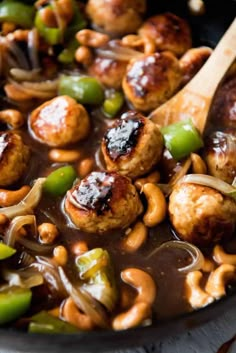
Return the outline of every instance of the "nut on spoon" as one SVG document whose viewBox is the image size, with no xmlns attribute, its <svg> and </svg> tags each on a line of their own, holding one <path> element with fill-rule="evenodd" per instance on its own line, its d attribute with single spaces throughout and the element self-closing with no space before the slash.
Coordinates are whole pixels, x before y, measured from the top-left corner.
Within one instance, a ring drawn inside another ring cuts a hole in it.
<svg viewBox="0 0 236 353">
<path fill-rule="evenodd" d="M 236 56 L 236 17 L 230 26 L 223 36 L 207 61 L 190 82 L 174 96 L 169 100 L 153 111 L 149 116 L 151 120 L 160 126 L 165 126 L 187 118 L 191 118 L 194 124 L 201 134 L 203 133 L 212 101 L 215 93 L 217 89 L 228 69 L 233 62 Z"/>
</svg>

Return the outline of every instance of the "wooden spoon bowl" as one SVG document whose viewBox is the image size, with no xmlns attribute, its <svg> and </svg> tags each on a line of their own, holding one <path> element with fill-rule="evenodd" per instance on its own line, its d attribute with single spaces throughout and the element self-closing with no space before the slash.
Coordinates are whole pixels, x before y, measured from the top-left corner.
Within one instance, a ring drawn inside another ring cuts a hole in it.
<svg viewBox="0 0 236 353">
<path fill-rule="evenodd" d="M 233 62 L 236 56 L 236 17 L 221 39 L 208 60 L 190 82 L 174 96 L 169 100 L 153 111 L 149 116 L 154 122 L 160 126 L 165 126 L 190 117 L 200 133 L 203 133 L 213 98 L 217 89 L 225 75 L 228 69 Z"/>
</svg>

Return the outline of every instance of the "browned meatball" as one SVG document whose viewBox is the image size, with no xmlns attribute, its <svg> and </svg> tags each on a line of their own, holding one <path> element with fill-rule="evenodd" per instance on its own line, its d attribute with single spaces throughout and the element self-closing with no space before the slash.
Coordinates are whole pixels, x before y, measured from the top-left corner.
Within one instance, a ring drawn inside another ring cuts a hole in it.
<svg viewBox="0 0 236 353">
<path fill-rule="evenodd" d="M 205 246 L 213 244 L 222 240 L 225 240 L 232 236 L 236 225 L 236 202 L 232 199 L 223 195 L 215 189 L 195 184 L 187 183 L 177 184 L 170 196 L 169 205 L 169 213 L 171 222 L 178 235 L 181 239 L 200 246 Z"/>
<path fill-rule="evenodd" d="M 89 131 L 90 126 L 89 117 L 84 107 L 69 96 L 59 96 L 42 104 L 31 113 L 29 120 L 29 125 L 34 138 L 41 142 L 50 146 L 64 146 L 78 141 L 86 137 Z"/>
<path fill-rule="evenodd" d="M 142 16 L 146 10 L 146 0 L 125 0 L 127 1 L 119 0 L 89 0 L 86 7 L 86 11 L 91 20 L 93 25 L 101 29 L 106 32 L 116 36 L 120 36 L 127 33 L 132 33 L 136 31 L 142 22 Z"/>
<path fill-rule="evenodd" d="M 196 48 L 192 48 L 186 51 L 186 52 L 180 59 L 179 63 L 183 73 L 182 84 L 183 85 L 190 81 L 195 75 L 203 65 L 212 53 L 212 49 L 208 47 L 202 47 Z"/>
<path fill-rule="evenodd" d="M 236 76 L 228 78 L 228 79 L 221 87 L 217 92 L 214 99 L 210 115 L 210 118 L 212 118 L 214 124 L 226 127 L 231 127 L 236 129 Z"/>
<path fill-rule="evenodd" d="M 145 37 L 149 37 L 155 40 L 157 51 L 161 51 L 168 50 L 174 52 L 177 56 L 181 55 L 192 46 L 192 41 L 190 28 L 187 22 L 183 19 L 179 17 L 172 13 L 165 13 L 151 17 L 145 21 L 138 31 L 139 35 Z"/>
<path fill-rule="evenodd" d="M 151 121 L 140 114 L 135 112 L 129 112 L 122 115 L 122 118 L 116 122 L 114 126 L 106 132 L 102 142 L 102 150 L 104 159 L 108 170 L 111 171 L 118 171 L 123 175 L 133 178 L 146 174 L 154 167 L 161 158 L 163 147 L 163 138 L 157 126 Z"/>
<path fill-rule="evenodd" d="M 182 72 L 178 61 L 174 55 L 169 52 L 162 52 L 149 55 L 145 55 L 142 57 L 131 61 L 127 68 L 126 74 L 123 80 L 123 89 L 127 98 L 135 108 L 143 112 L 147 112 L 159 106 L 171 97 L 176 91 L 180 84 L 182 77 Z"/>
<path fill-rule="evenodd" d="M 143 210 L 143 207 L 135 188 L 128 178 L 114 172 L 93 172 L 70 190 L 67 194 L 65 202 L 65 210 L 71 220 L 77 227 L 83 231 L 91 233 L 102 233 L 110 230 L 127 227 L 132 223 Z"/>
<path fill-rule="evenodd" d="M 231 184 L 236 176 L 236 131 L 231 131 L 231 133 L 216 131 L 209 136 L 206 140 L 205 147 L 205 160 L 207 164 L 209 174 L 210 174 L 222 180 Z"/>
<path fill-rule="evenodd" d="M 110 88 L 119 89 L 121 88 L 123 76 L 125 75 L 127 65 L 127 61 L 120 61 L 113 59 L 102 57 L 97 57 L 89 68 L 89 73 L 93 76 L 97 77 L 100 82 L 106 86 Z"/>
<path fill-rule="evenodd" d="M 30 154 L 29 149 L 23 142 L 21 136 L 16 133 L 11 132 L 0 132 L 0 186 L 2 187 L 10 185 L 18 180 L 22 176 L 26 169 Z"/>
</svg>

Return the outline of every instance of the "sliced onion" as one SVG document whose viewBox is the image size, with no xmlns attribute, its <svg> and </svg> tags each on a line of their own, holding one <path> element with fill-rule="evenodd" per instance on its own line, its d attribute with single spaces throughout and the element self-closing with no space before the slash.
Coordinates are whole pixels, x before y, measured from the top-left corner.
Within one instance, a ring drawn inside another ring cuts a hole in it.
<svg viewBox="0 0 236 353">
<path fill-rule="evenodd" d="M 40 69 L 26 70 L 19 68 L 15 68 L 15 67 L 10 70 L 11 77 L 12 76 L 15 80 L 20 81 L 34 81 L 38 79 L 39 79 Z"/>
<path fill-rule="evenodd" d="M 171 240 L 166 242 L 162 244 L 157 248 L 147 257 L 151 257 L 158 252 L 164 249 L 164 248 L 168 249 L 169 248 L 176 248 L 187 251 L 190 256 L 191 256 L 192 260 L 192 262 L 188 265 L 181 268 L 178 268 L 178 271 L 182 273 L 187 273 L 198 270 L 202 268 L 204 263 L 204 257 L 202 253 L 199 248 L 192 244 L 184 241 L 175 240 Z"/>
<path fill-rule="evenodd" d="M 47 283 L 48 284 L 50 289 L 55 292 L 60 294 L 61 296 L 66 297 L 66 292 L 63 284 L 59 274 L 57 265 L 55 263 L 52 259 L 42 256 L 36 256 L 36 262 L 35 262 L 29 267 L 37 269 L 42 275 L 44 279 Z"/>
<path fill-rule="evenodd" d="M 180 170 L 174 174 L 174 175 L 171 179 L 169 183 L 172 186 L 174 186 L 182 177 L 186 175 L 188 171 L 191 166 L 192 163 L 191 158 L 187 158 L 186 160 L 182 162 Z"/>
<path fill-rule="evenodd" d="M 70 295 L 77 306 L 77 307 L 90 317 L 93 321 L 98 327 L 107 328 L 108 326 L 107 322 L 107 318 L 103 309 L 101 305 L 88 293 L 80 288 L 75 288 L 69 280 L 61 266 L 58 269 L 62 281 L 68 294 Z"/>
<path fill-rule="evenodd" d="M 34 215 L 28 215 L 26 216 L 19 216 L 14 218 L 10 224 L 5 237 L 4 238 L 4 242 L 9 246 L 14 247 L 18 232 L 23 226 L 28 225 L 32 225 L 34 233 L 36 233 L 36 219 Z"/>
<path fill-rule="evenodd" d="M 95 50 L 96 54 L 103 57 L 122 61 L 128 61 L 134 58 L 139 58 L 145 55 L 141 52 L 135 50 L 128 47 L 125 47 L 120 45 L 115 42 L 110 42 L 107 46 L 103 48 L 99 48 Z"/>
<path fill-rule="evenodd" d="M 28 95 L 30 99 L 31 98 L 48 99 L 55 97 L 55 92 L 53 91 L 46 91 L 33 89 L 26 87 L 21 84 L 20 84 L 15 81 L 11 80 L 8 81 L 20 91 Z"/>
<path fill-rule="evenodd" d="M 16 205 L 11 206 L 9 207 L 1 208 L 0 210 L 0 214 L 4 214 L 5 215 L 10 219 L 14 218 L 14 217 L 22 215 L 31 214 L 33 213 L 33 209 L 37 206 L 41 198 L 43 185 L 45 181 L 46 178 L 38 178 L 35 182 L 32 188 L 23 200 L 22 200 Z"/>
<path fill-rule="evenodd" d="M 38 46 L 39 38 L 38 32 L 36 28 L 33 28 L 28 34 L 28 52 L 32 68 L 35 69 L 39 68 L 40 64 L 39 66 L 38 50 Z"/>
<path fill-rule="evenodd" d="M 37 91 L 56 91 L 58 87 L 58 81 L 57 79 L 55 80 L 49 80 L 38 82 L 23 82 L 23 87 L 29 89 Z"/>
<path fill-rule="evenodd" d="M 54 247 L 55 246 L 51 245 L 40 244 L 35 241 L 30 240 L 25 237 L 19 237 L 18 236 L 17 241 L 27 249 L 32 251 L 38 254 L 47 255 L 45 254 L 52 253 Z"/>
<path fill-rule="evenodd" d="M 43 284 L 44 281 L 43 276 L 37 271 L 29 268 L 23 270 L 13 271 L 6 269 L 5 268 L 1 273 L 4 280 L 7 281 L 9 286 L 19 286 L 25 288 L 30 288 L 38 286 Z"/>
<path fill-rule="evenodd" d="M 26 70 L 30 70 L 29 64 L 26 57 L 25 53 L 23 51 L 13 40 L 7 39 L 7 49 L 8 47 L 9 54 L 13 55 L 15 59 L 16 59 L 18 63 L 17 67 L 18 67 L 22 68 Z"/>
<path fill-rule="evenodd" d="M 95 162 L 98 167 L 101 171 L 104 171 L 106 169 L 105 166 L 102 155 L 101 148 L 99 147 L 97 151 L 95 153 Z"/>
<path fill-rule="evenodd" d="M 222 193 L 223 194 L 232 198 L 236 201 L 236 187 L 227 183 L 224 181 L 215 177 L 209 175 L 201 174 L 189 174 L 184 176 L 180 181 L 179 179 L 179 183 L 192 183 L 209 187 L 214 189 Z"/>
</svg>

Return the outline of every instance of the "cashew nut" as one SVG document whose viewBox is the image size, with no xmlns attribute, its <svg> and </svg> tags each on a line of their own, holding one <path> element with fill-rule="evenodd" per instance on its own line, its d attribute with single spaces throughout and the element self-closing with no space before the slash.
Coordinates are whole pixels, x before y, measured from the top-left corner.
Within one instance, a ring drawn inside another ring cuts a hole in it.
<svg viewBox="0 0 236 353">
<path fill-rule="evenodd" d="M 141 49 L 146 54 L 151 54 L 155 52 L 156 50 L 156 45 L 154 40 L 150 37 L 144 36 L 146 37 L 142 37 L 138 35 L 134 35 L 130 34 L 132 35 L 126 35 L 126 36 L 122 38 L 121 43 L 125 46 L 131 47 L 132 48 L 136 48 L 137 50 Z"/>
<path fill-rule="evenodd" d="M 146 302 L 139 302 L 135 304 L 129 309 L 129 310 L 123 313 L 117 315 L 112 321 L 112 328 L 115 330 L 125 330 L 140 325 L 143 321 L 149 317 L 151 313 L 151 309 L 149 304 Z"/>
<path fill-rule="evenodd" d="M 91 64 L 93 59 L 93 55 L 91 49 L 88 47 L 83 45 L 78 47 L 75 53 L 75 60 L 79 63 L 83 64 L 87 66 Z"/>
<path fill-rule="evenodd" d="M 80 157 L 80 152 L 77 150 L 67 150 L 54 148 L 50 150 L 48 156 L 51 161 L 60 163 L 73 162 L 77 161 Z"/>
<path fill-rule="evenodd" d="M 16 129 L 24 125 L 25 121 L 23 114 L 19 111 L 14 109 L 6 109 L 1 111 L 0 112 L 0 120 L 10 125 L 11 127 Z"/>
<path fill-rule="evenodd" d="M 0 189 L 0 207 L 8 207 L 17 204 L 28 194 L 30 190 L 30 186 L 24 185 L 26 186 L 22 186 L 20 189 L 16 190 L 12 190 Z"/>
<path fill-rule="evenodd" d="M 213 262 L 214 261 L 212 261 L 209 259 L 204 257 L 204 261 L 202 266 L 201 269 L 204 272 L 212 272 L 214 270 L 215 266 Z"/>
<path fill-rule="evenodd" d="M 207 281 L 205 288 L 206 292 L 216 299 L 220 298 L 226 294 L 226 286 L 228 282 L 228 281 L 236 279 L 236 269 L 233 265 L 227 264 L 221 264 L 216 270 L 211 273 Z"/>
<path fill-rule="evenodd" d="M 165 219 L 166 215 L 167 207 L 167 203 L 164 195 L 160 188 L 156 185 L 152 183 L 146 183 L 143 187 L 143 191 L 146 197 L 148 203 L 148 207 L 146 212 L 144 215 L 143 220 L 145 225 L 149 227 L 153 227 L 160 223 Z"/>
<path fill-rule="evenodd" d="M 134 226 L 132 230 L 131 228 L 130 230 L 122 240 L 121 245 L 122 249 L 127 252 L 129 252 L 131 253 L 136 251 L 143 245 L 146 240 L 148 233 L 147 227 L 141 222 L 137 222 Z"/>
<path fill-rule="evenodd" d="M 186 288 L 187 294 L 186 292 L 187 299 L 190 304 L 194 309 L 198 309 L 203 307 L 213 302 L 214 298 L 209 294 L 202 289 L 200 283 L 201 280 L 203 275 L 200 271 L 192 271 L 192 272 L 187 273 L 185 285 L 186 283 Z"/>
<path fill-rule="evenodd" d="M 201 157 L 197 154 L 195 153 L 191 153 L 191 155 L 192 169 L 193 173 L 198 174 L 206 174 L 207 172 L 207 168 L 205 163 Z"/>
<path fill-rule="evenodd" d="M 94 31 L 94 30 L 87 29 L 83 29 L 76 33 L 76 38 L 80 44 L 86 46 L 96 48 L 103 46 L 107 44 L 109 40 L 109 36 L 106 34 Z"/>
<path fill-rule="evenodd" d="M 144 302 L 148 303 L 151 307 L 156 297 L 156 286 L 154 281 L 151 276 L 147 273 L 139 269 L 135 268 L 130 268 L 123 270 L 121 273 L 121 277 L 123 281 L 136 289 L 138 293 L 135 299 L 135 303 Z"/>
<path fill-rule="evenodd" d="M 147 177 L 141 178 L 136 179 L 135 183 L 134 183 L 136 188 L 142 192 L 144 184 L 149 183 L 158 183 L 160 180 L 160 173 L 157 171 L 153 171 L 153 172 L 146 176 Z"/>
<path fill-rule="evenodd" d="M 228 264 L 236 266 L 236 254 L 229 254 L 224 251 L 222 246 L 216 244 L 213 250 L 213 259 L 219 264 Z"/>
<path fill-rule="evenodd" d="M 94 326 L 94 325 L 90 317 L 79 310 L 71 297 L 67 298 L 69 299 L 66 299 L 62 308 L 62 314 L 65 320 L 70 323 L 82 330 L 92 330 Z"/>
<path fill-rule="evenodd" d="M 58 237 L 59 233 L 57 228 L 54 224 L 45 222 L 45 223 L 40 224 L 38 227 L 38 231 L 40 239 L 41 242 L 45 244 L 52 244 L 57 237 Z"/>
<path fill-rule="evenodd" d="M 59 266 L 63 266 L 67 263 L 68 259 L 68 253 L 65 247 L 61 245 L 60 245 L 56 247 L 55 247 L 53 251 L 53 258 Z"/>
<path fill-rule="evenodd" d="M 88 251 L 88 247 L 87 243 L 84 240 L 81 240 L 77 241 L 77 242 L 73 244 L 72 249 L 73 254 L 75 254 L 77 256 L 81 255 L 86 252 Z"/>
<path fill-rule="evenodd" d="M 92 170 L 93 169 L 94 161 L 92 158 L 86 158 L 82 160 L 79 164 L 78 169 L 78 173 L 81 178 L 83 178 L 87 176 Z"/>
</svg>

